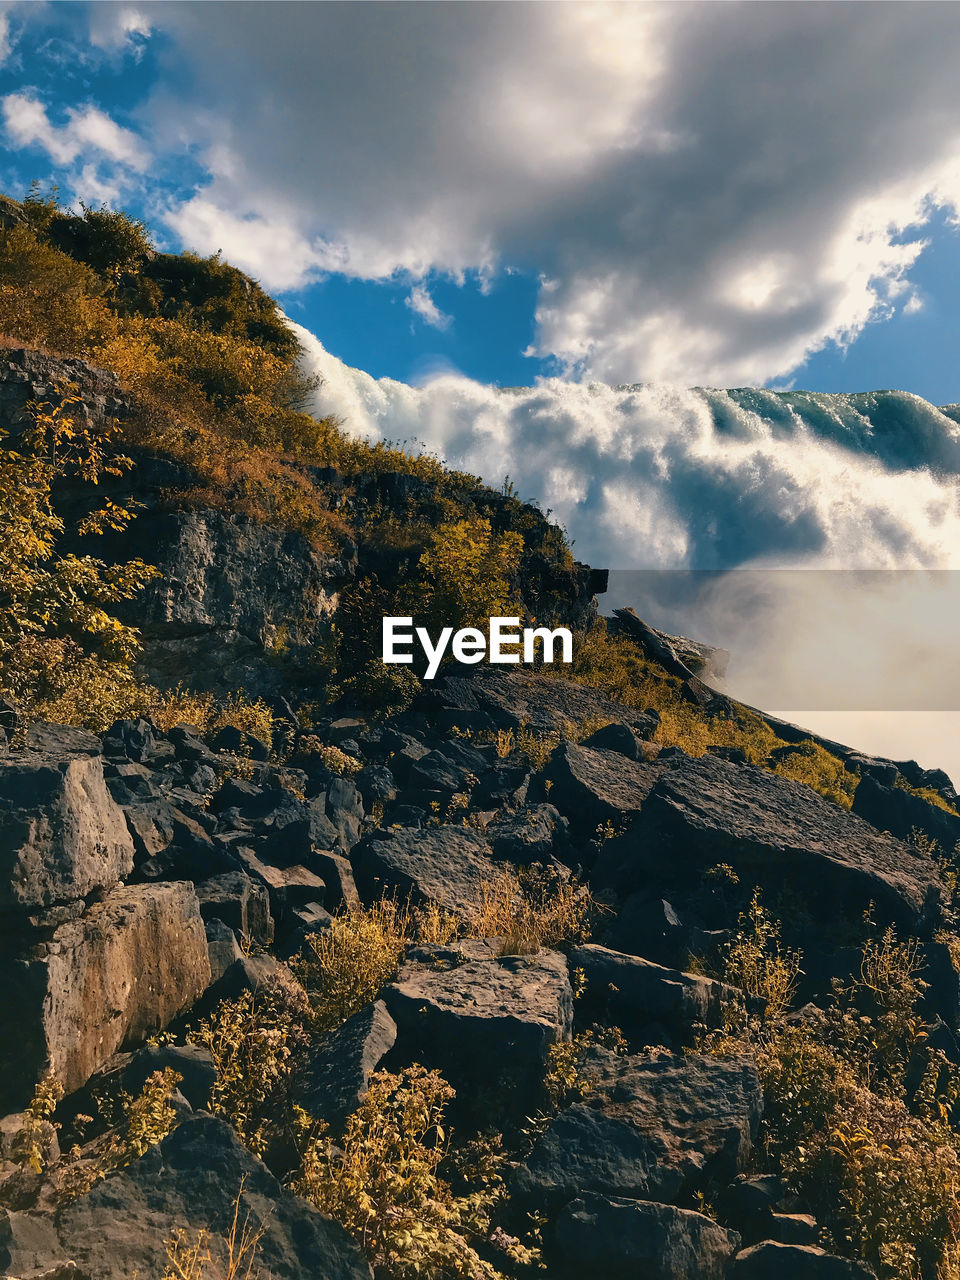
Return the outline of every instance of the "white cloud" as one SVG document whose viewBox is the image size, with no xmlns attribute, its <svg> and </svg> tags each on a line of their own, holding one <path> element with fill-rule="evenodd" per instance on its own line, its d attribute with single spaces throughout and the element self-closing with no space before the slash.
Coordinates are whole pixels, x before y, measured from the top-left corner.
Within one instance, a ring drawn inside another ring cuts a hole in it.
<svg viewBox="0 0 960 1280">
<path fill-rule="evenodd" d="M 221 209 L 201 195 L 168 210 L 163 220 L 189 246 L 208 255 L 221 251 L 227 260 L 277 290 L 297 289 L 325 272 L 343 270 L 347 263 L 346 252 L 342 246 L 327 244 L 320 239 L 310 240 L 280 213 L 269 216 L 250 214 L 243 216 Z"/>
<path fill-rule="evenodd" d="M 90 5 L 90 41 L 97 48 L 110 53 L 132 53 L 137 60 L 142 56 L 144 45 L 152 33 L 152 27 L 147 17 L 137 8 L 115 3 L 105 4 Z"/>
<path fill-rule="evenodd" d="M 12 50 L 11 36 L 9 18 L 8 12 L 4 9 L 0 9 L 0 66 L 6 61 Z"/>
<path fill-rule="evenodd" d="M 578 556 L 592 563 L 624 568 L 712 568 L 761 562 L 822 568 L 960 567 L 960 511 L 955 494 L 960 471 L 960 427 L 923 400 L 903 392 L 839 398 L 799 392 L 787 403 L 772 392 L 697 391 L 661 385 L 620 387 L 548 379 L 530 389 L 502 391 L 455 374 L 432 377 L 419 388 L 351 369 L 329 354 L 312 334 L 298 327 L 309 370 L 323 377 L 316 408 L 340 416 L 350 431 L 370 439 L 417 439 L 455 466 L 474 472 L 495 485 L 508 473 L 524 497 L 537 498 L 576 539 Z"/>
<path fill-rule="evenodd" d="M 43 149 L 57 165 L 67 165 L 91 153 L 138 172 L 144 171 L 149 163 L 150 156 L 142 141 L 133 132 L 119 125 L 98 108 L 90 104 L 80 108 L 67 108 L 67 122 L 59 127 L 51 123 L 43 103 L 27 94 L 13 92 L 0 99 L 0 105 L 8 138 L 17 147 L 37 146 Z"/>
<path fill-rule="evenodd" d="M 876 672 L 875 705 L 953 706 L 958 594 L 953 574 L 883 574 L 877 600 L 851 597 L 849 576 L 809 569 L 960 569 L 960 426 L 918 397 L 899 392 L 836 397 L 800 392 L 783 401 L 773 392 L 696 391 L 659 386 L 617 388 L 553 380 L 519 391 L 500 391 L 454 374 L 432 378 L 420 387 L 370 376 L 335 359 L 309 331 L 299 329 L 308 370 L 322 375 L 316 408 L 339 415 L 349 431 L 367 439 L 412 439 L 495 485 L 508 473 L 524 498 L 539 500 L 574 538 L 577 558 L 621 570 L 796 567 L 795 575 L 743 573 L 723 580 L 714 594 L 655 606 L 637 593 L 639 574 L 615 574 L 601 608 L 637 604 L 650 621 L 733 649 L 732 686 L 742 697 L 859 748 L 948 768 L 960 780 L 959 715 L 885 711 L 842 713 L 786 700 L 800 689 L 819 689 L 837 699 L 812 705 L 842 707 L 849 690 L 824 684 L 827 673 L 847 670 L 862 700 L 866 674 Z M 949 606 L 937 611 L 935 593 L 945 579 Z M 785 578 L 778 594 L 755 589 Z M 922 609 L 906 607 L 914 590 Z"/>
<path fill-rule="evenodd" d="M 440 330 L 445 330 L 449 328 L 452 322 L 452 317 L 439 309 L 425 286 L 418 284 L 413 287 L 409 295 L 405 300 L 405 305 L 427 325 Z"/>
<path fill-rule="evenodd" d="M 432 273 L 493 272 L 515 264 L 544 276 L 534 349 L 570 373 L 619 381 L 647 378 L 726 383 L 787 377 L 808 353 L 831 340 L 848 342 L 904 288 L 933 207 L 955 207 L 960 190 L 960 90 L 954 72 L 960 50 L 960 6 L 566 4 L 438 5 L 284 5 L 238 5 L 225 24 L 218 5 L 142 5 L 145 19 L 174 39 L 188 87 L 156 94 L 149 112 L 161 138 L 188 138 L 204 147 L 211 180 L 200 196 L 207 222 L 194 209 L 172 215 L 212 241 L 217 223 L 282 226 L 275 244 L 260 236 L 254 255 L 263 282 L 278 287 L 328 269 L 371 280 L 405 272 L 416 285 Z"/>
</svg>

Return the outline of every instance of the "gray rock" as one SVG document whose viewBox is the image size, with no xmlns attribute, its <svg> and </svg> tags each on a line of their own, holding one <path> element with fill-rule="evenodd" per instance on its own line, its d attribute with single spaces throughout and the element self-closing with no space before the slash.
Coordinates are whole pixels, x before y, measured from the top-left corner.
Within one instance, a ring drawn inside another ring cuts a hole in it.
<svg viewBox="0 0 960 1280">
<path fill-rule="evenodd" d="M 237 871 L 215 876 L 200 883 L 196 889 L 202 917 L 205 921 L 220 920 L 237 934 L 262 945 L 267 945 L 273 939 L 274 927 L 266 885 L 243 872 Z"/>
<path fill-rule="evenodd" d="M 588 1191 L 610 1196 L 671 1202 L 708 1184 L 711 1180 L 730 1181 L 749 1156 L 761 1111 L 761 1091 L 755 1067 L 748 1058 L 715 1059 L 693 1054 L 682 1056 L 656 1050 L 628 1057 L 599 1053 L 593 1066 L 594 1090 L 582 1101 L 562 1112 L 550 1125 L 512 1179 L 510 1200 L 518 1210 L 551 1210 Z"/>
<path fill-rule="evenodd" d="M 651 791 L 666 769 L 661 763 L 638 763 L 615 751 L 599 750 L 565 742 L 553 755 L 544 771 L 544 776 L 551 784 L 550 799 L 569 819 L 574 830 L 582 836 L 593 836 L 599 827 L 609 822 L 618 826 L 638 815 Z"/>
<path fill-rule="evenodd" d="M 577 1280 L 591 1274 L 615 1280 L 723 1280 L 729 1263 L 739 1244 L 739 1236 L 699 1213 L 667 1205 L 589 1195 L 574 1200 L 563 1209 L 553 1226 L 547 1257 L 557 1275 Z"/>
<path fill-rule="evenodd" d="M 241 848 L 236 852 L 247 874 L 264 885 L 268 893 L 272 915 L 279 919 L 286 913 L 302 906 L 313 904 L 322 905 L 326 892 L 325 882 L 308 868 L 298 865 L 279 868 L 261 860 L 250 850 Z"/>
<path fill-rule="evenodd" d="M 784 1244 L 805 1245 L 817 1245 L 819 1240 L 819 1229 L 815 1218 L 807 1214 L 792 1214 L 772 1213 L 770 1217 L 767 1234 L 770 1240 Z"/>
<path fill-rule="evenodd" d="M 466 727 L 485 725 L 514 730 L 527 726 L 537 732 L 568 732 L 586 721 L 621 722 L 632 726 L 642 733 L 651 733 L 657 727 L 655 719 L 605 697 L 593 689 L 559 678 L 528 672 L 486 668 L 468 677 L 447 676 L 436 679 L 422 700 L 426 706 L 447 712 L 442 718 L 443 725 L 462 724 Z"/>
<path fill-rule="evenodd" d="M 132 871 L 134 848 L 123 814 L 106 789 L 101 758 L 87 754 L 54 756 L 24 751 L 0 757 L 0 910 L 43 908 L 85 897 L 96 890 L 112 887 Z"/>
<path fill-rule="evenodd" d="M 59 756 L 83 754 L 90 755 L 101 755 L 101 741 L 95 734 L 78 727 L 39 721 L 28 725 L 25 736 L 25 745 L 28 750 L 44 754 Z"/>
<path fill-rule="evenodd" d="M 118 1088 L 135 1097 L 140 1094 L 148 1078 L 156 1072 L 170 1068 L 182 1078 L 177 1088 L 193 1110 L 209 1108 L 212 1091 L 217 1079 L 217 1073 L 212 1054 L 205 1048 L 192 1044 L 162 1044 L 158 1045 L 146 1045 L 132 1053 L 122 1053 L 109 1060 L 91 1079 L 90 1089 Z"/>
<path fill-rule="evenodd" d="M 863 1264 L 829 1254 L 820 1248 L 767 1241 L 743 1250 L 736 1258 L 730 1273 L 732 1280 L 875 1280 L 873 1271 Z"/>
<path fill-rule="evenodd" d="M 881 831 L 886 831 L 900 839 L 906 840 L 914 829 L 920 830 L 936 841 L 944 853 L 949 854 L 960 840 L 960 817 L 900 787 L 884 785 L 873 777 L 868 776 L 862 779 L 855 792 L 852 811 Z"/>
<path fill-rule="evenodd" d="M 242 1147 L 230 1127 L 212 1116 L 200 1115 L 186 1120 L 171 1135 L 132 1164 L 98 1184 L 90 1193 L 61 1210 L 55 1222 L 62 1252 L 97 1280 L 161 1280 L 168 1266 L 166 1243 L 181 1228 L 195 1242 L 198 1231 L 210 1232 L 209 1244 L 219 1267 L 225 1263 L 223 1240 L 230 1227 L 236 1202 L 241 1225 L 248 1218 L 251 1230 L 262 1228 L 257 1265 L 274 1280 L 371 1280 L 370 1268 L 345 1230 L 302 1200 L 285 1192 L 266 1167 Z"/>
<path fill-rule="evenodd" d="M 939 916 L 940 880 L 935 862 L 823 798 L 808 787 L 777 776 L 756 765 L 737 766 L 712 757 L 676 759 L 651 789 L 639 818 L 625 835 L 605 842 L 594 872 L 593 883 L 625 894 L 646 886 L 652 878 L 690 884 L 691 876 L 721 862 L 729 863 L 743 879 L 784 892 L 786 887 L 801 896 L 814 894 L 819 903 L 829 898 L 833 912 L 844 910 L 857 916 L 873 901 L 882 917 L 915 929 L 928 928 Z M 658 765 L 634 766 L 638 769 L 656 770 Z"/>
<path fill-rule="evenodd" d="M 352 851 L 351 860 L 359 892 L 366 902 L 397 895 L 418 904 L 433 902 L 442 904 L 449 910 L 465 915 L 476 909 L 483 884 L 495 873 L 490 860 L 491 849 L 486 840 L 472 828 L 451 825 L 422 831 L 394 830 L 373 832 Z"/>
<path fill-rule="evenodd" d="M 602 727 L 581 742 L 581 746 L 596 750 L 606 750 L 619 753 L 634 761 L 649 761 L 657 758 L 660 750 L 659 745 L 642 737 L 633 729 L 626 725 L 618 723 L 612 723 Z"/>
<path fill-rule="evenodd" d="M 360 905 L 360 901 L 349 859 L 341 855 L 323 851 L 315 851 L 308 856 L 307 863 L 323 880 L 326 886 L 325 906 L 332 912 L 342 908 L 352 909 Z"/>
<path fill-rule="evenodd" d="M 562 861 L 564 853 L 569 856 L 568 823 L 552 804 L 538 804 L 523 809 L 516 813 L 502 815 L 486 828 L 484 834 L 491 845 L 496 858 L 522 866 L 528 866 L 535 862 L 545 863 L 555 859 Z"/>
<path fill-rule="evenodd" d="M 369 1078 L 396 1043 L 397 1028 L 383 1001 L 376 1001 L 324 1037 L 312 1051 L 302 1079 L 297 1084 L 294 1097 L 311 1115 L 328 1123 L 335 1135 L 341 1133 L 347 1117 L 355 1110 L 366 1094 Z"/>
<path fill-rule="evenodd" d="M 211 972 L 211 981 L 216 983 L 233 964 L 243 957 L 234 931 L 221 920 L 214 918 L 204 922 Z"/>
<path fill-rule="evenodd" d="M 685 1037 L 696 1023 L 714 1028 L 722 1023 L 724 1010 L 745 1004 L 743 994 L 734 988 L 699 975 L 663 967 L 646 960 L 591 944 L 572 949 L 569 966 L 583 970 L 587 984 L 583 999 L 583 1013 L 619 1027 L 629 1035 L 653 1024 L 659 1024 L 678 1035 Z"/>
<path fill-rule="evenodd" d="M 124 558 L 138 554 L 161 570 L 162 576 L 145 588 L 123 614 L 142 628 L 144 647 L 139 665 L 153 683 L 172 684 L 189 670 L 194 686 L 225 692 L 238 688 L 268 693 L 281 687 L 282 677 L 268 650 L 281 628 L 285 630 L 289 660 L 312 655 L 312 649 L 323 636 L 338 605 L 338 590 L 350 580 L 353 566 L 346 560 L 320 555 L 300 533 L 262 524 L 246 516 L 202 509 L 182 511 L 149 510 L 142 513 L 120 539 L 105 539 L 105 553 Z"/>
<path fill-rule="evenodd" d="M 0 1088 L 15 1108 L 27 1101 L 37 1078 L 49 1069 L 70 1093 L 84 1084 L 100 1064 L 120 1048 L 135 1044 L 163 1028 L 197 998 L 210 981 L 210 966 L 203 926 L 193 885 L 176 883 L 116 888 L 76 920 L 58 927 L 51 940 L 26 957 L 0 963 L 0 982 L 7 994 L 0 1006 Z"/>
<path fill-rule="evenodd" d="M 58 1280 L 88 1280 L 78 1270 L 70 1271 L 62 1269 L 75 1264 L 65 1259 L 51 1218 L 47 1215 L 9 1210 L 0 1210 L 0 1266 L 5 1280 L 21 1277 L 25 1280 L 46 1280 L 46 1276 L 54 1276 Z"/>
<path fill-rule="evenodd" d="M 574 1010 L 565 957 L 546 950 L 535 955 L 472 959 L 451 969 L 440 968 L 447 951 L 422 949 L 400 971 L 398 982 L 384 990 L 383 999 L 398 1028 L 397 1055 L 405 1062 L 416 1061 L 441 1070 L 453 1086 L 465 1095 L 475 1096 L 478 1089 L 502 1091 L 519 1102 L 536 1094 L 551 1045 L 569 1038 Z"/>
</svg>

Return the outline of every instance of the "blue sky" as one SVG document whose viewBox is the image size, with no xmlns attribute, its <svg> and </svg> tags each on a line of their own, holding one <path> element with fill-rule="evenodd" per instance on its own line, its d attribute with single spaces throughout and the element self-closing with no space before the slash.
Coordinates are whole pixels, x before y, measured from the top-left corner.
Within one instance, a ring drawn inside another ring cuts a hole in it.
<svg viewBox="0 0 960 1280">
<path fill-rule="evenodd" d="M 960 45 L 958 6 L 862 5 L 557 5 L 121 4 L 6 4 L 0 73 L 0 186 L 19 195 L 32 178 L 58 183 L 66 200 L 106 201 L 145 217 L 163 247 L 215 251 L 253 272 L 335 356 L 370 373 L 419 384 L 448 369 L 497 385 L 529 385 L 542 375 L 614 382 L 664 380 L 692 385 L 787 385 L 831 392 L 896 386 L 940 403 L 960 401 L 960 236 L 955 225 L 960 179 L 960 97 L 952 71 Z"/>
</svg>

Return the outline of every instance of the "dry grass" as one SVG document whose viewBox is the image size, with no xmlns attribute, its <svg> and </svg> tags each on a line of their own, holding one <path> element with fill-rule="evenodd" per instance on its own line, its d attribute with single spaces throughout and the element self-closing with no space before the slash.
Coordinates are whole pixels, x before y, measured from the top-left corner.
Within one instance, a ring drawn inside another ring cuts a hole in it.
<svg viewBox="0 0 960 1280">
<path fill-rule="evenodd" d="M 248 1213 L 240 1219 L 240 1206 L 245 1178 L 234 1201 L 231 1225 L 215 1258 L 211 1250 L 211 1235 L 205 1229 L 190 1235 L 180 1228 L 166 1244 L 168 1266 L 161 1280 L 259 1280 L 262 1273 L 257 1265 L 261 1240 L 266 1231 L 263 1223 L 253 1227 Z"/>
</svg>

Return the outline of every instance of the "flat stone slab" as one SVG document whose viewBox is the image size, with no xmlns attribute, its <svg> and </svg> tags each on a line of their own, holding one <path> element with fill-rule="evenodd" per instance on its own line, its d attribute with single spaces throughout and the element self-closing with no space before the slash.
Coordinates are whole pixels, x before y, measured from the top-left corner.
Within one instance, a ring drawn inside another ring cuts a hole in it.
<svg viewBox="0 0 960 1280">
<path fill-rule="evenodd" d="M 498 873 L 492 861 L 490 845 L 477 831 L 469 827 L 451 825 L 430 829 L 376 831 L 352 850 L 351 860 L 357 887 L 363 899 L 368 903 L 384 897 L 399 897 L 415 904 L 438 903 L 462 916 L 469 916 L 478 906 L 483 885 Z"/>
<path fill-rule="evenodd" d="M 472 1091 L 480 1087 L 501 1086 L 512 1091 L 538 1088 L 550 1046 L 570 1036 L 573 1018 L 573 1001 L 565 957 L 555 952 L 542 951 L 533 956 L 511 956 L 471 959 L 452 968 L 440 967 L 452 952 L 438 948 L 432 958 L 421 948 L 422 961 L 404 964 L 397 983 L 384 990 L 383 998 L 397 1026 L 397 1051 L 405 1061 L 415 1061 L 441 1069 L 456 1089 Z M 470 949 L 478 955 L 482 948 L 477 943 Z"/>
<path fill-rule="evenodd" d="M 782 891 L 785 886 L 858 915 L 873 901 L 882 915 L 915 931 L 930 927 L 938 919 L 940 888 L 938 869 L 932 859 L 820 796 L 807 786 L 777 776 L 760 766 L 734 764 L 714 757 L 675 760 L 651 788 L 638 819 L 624 836 L 606 841 L 594 872 L 595 887 L 612 887 L 623 895 L 648 886 L 652 877 L 689 884 L 693 875 L 717 863 L 729 863 L 743 879 Z"/>
<path fill-rule="evenodd" d="M 585 1192 L 630 1199 L 653 1200 L 668 1203 L 707 1184 L 710 1180 L 731 1181 L 749 1156 L 762 1108 L 761 1090 L 754 1062 L 747 1057 L 714 1058 L 655 1050 L 622 1058 L 611 1053 L 598 1053 L 591 1069 L 594 1089 L 586 1098 L 558 1114 L 511 1181 L 511 1199 L 518 1209 L 551 1212 Z"/>
</svg>

